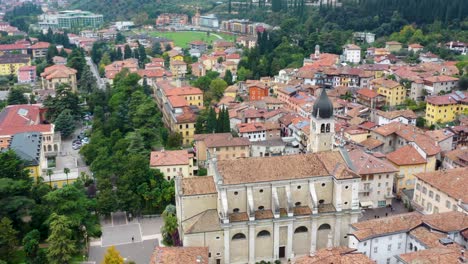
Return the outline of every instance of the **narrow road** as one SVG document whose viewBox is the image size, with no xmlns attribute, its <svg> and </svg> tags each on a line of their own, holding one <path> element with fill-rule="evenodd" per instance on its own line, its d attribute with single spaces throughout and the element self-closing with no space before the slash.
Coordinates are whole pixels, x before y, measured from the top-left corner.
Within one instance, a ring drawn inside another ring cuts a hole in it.
<svg viewBox="0 0 468 264">
<path fill-rule="evenodd" d="M 91 70 L 97 81 L 98 87 L 100 89 L 105 89 L 106 86 L 105 83 L 100 76 L 97 67 L 93 62 L 91 58 L 92 57 L 85 57 L 87 65 L 89 66 Z"/>
</svg>

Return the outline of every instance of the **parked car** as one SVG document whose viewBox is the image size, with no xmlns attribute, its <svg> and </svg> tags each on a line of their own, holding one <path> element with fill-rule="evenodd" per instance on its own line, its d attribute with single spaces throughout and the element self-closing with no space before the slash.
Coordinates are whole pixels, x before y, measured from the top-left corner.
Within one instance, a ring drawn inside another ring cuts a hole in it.
<svg viewBox="0 0 468 264">
<path fill-rule="evenodd" d="M 81 141 L 82 144 L 88 144 L 89 142 L 89 138 L 88 137 L 84 137 Z"/>
<path fill-rule="evenodd" d="M 79 144 L 73 144 L 72 147 L 73 150 L 77 150 L 81 148 L 81 144 L 77 145 Z"/>
</svg>

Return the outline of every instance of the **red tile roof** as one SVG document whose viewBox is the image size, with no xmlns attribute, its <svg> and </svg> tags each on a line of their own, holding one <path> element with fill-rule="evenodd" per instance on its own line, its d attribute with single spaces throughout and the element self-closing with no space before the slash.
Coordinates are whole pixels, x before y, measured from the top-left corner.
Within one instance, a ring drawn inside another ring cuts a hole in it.
<svg viewBox="0 0 468 264">
<path fill-rule="evenodd" d="M 369 174 L 390 173 L 399 171 L 398 169 L 388 162 L 377 158 L 359 149 L 355 149 L 349 152 L 349 156 L 355 168 L 355 172 L 361 175 Z"/>
<path fill-rule="evenodd" d="M 48 48 L 50 45 L 50 43 L 46 42 L 38 42 L 36 43 L 29 48 L 32 49 L 48 49 Z"/>
<path fill-rule="evenodd" d="M 456 199 L 456 200 L 461 199 L 463 203 L 468 201 L 468 193 L 466 188 L 468 185 L 468 167 L 463 168 L 459 168 L 447 170 L 441 170 L 433 172 L 421 173 L 415 175 L 418 179 L 427 183 L 438 189 L 442 192 Z"/>
<path fill-rule="evenodd" d="M 0 46 L 0 51 L 4 51 L 21 50 L 25 50 L 27 49 L 27 45 L 19 44 L 3 44 L 1 45 Z"/>
<path fill-rule="evenodd" d="M 364 88 L 366 89 L 360 89 L 356 92 L 359 94 L 364 96 L 365 97 L 370 98 L 374 98 L 378 96 L 378 93 L 375 91 L 370 89 Z"/>
<path fill-rule="evenodd" d="M 43 124 L 40 115 L 40 105 L 12 105 L 4 108 L 0 114 L 0 135 L 4 136 L 5 135 L 9 136 L 13 135 L 17 133 L 28 132 L 49 132 L 54 130 L 51 124 Z"/>
<path fill-rule="evenodd" d="M 187 150 L 174 150 L 170 151 L 165 150 L 161 151 L 155 151 L 151 152 L 150 159 L 150 166 L 154 167 L 161 166 L 185 165 L 189 165 L 189 159 L 190 155 Z"/>
<path fill-rule="evenodd" d="M 78 72 L 75 69 L 68 67 L 64 65 L 52 65 L 54 66 L 47 67 L 41 75 L 41 77 L 42 77 L 48 80 L 56 78 L 68 78 L 71 76 L 69 75 L 74 75 Z"/>
<path fill-rule="evenodd" d="M 387 154 L 386 158 L 390 161 L 397 165 L 402 166 L 410 165 L 425 164 L 426 160 L 422 157 L 414 147 L 410 145 L 406 145 L 388 154 Z"/>
</svg>

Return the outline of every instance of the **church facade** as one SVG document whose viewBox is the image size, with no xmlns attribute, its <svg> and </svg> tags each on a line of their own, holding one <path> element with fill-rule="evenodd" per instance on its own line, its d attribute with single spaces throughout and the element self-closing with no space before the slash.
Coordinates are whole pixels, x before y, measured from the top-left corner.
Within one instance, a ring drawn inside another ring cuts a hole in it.
<svg viewBox="0 0 468 264">
<path fill-rule="evenodd" d="M 360 177 L 349 169 L 347 153 L 343 151 L 332 151 L 334 124 L 332 115 L 333 109 L 324 91 L 314 106 L 315 118 L 315 129 L 311 131 L 312 140 L 307 154 L 219 161 L 214 158 L 208 159 L 208 177 L 176 178 L 176 204 L 180 236 L 184 246 L 204 246 L 209 248 L 209 263 L 255 263 L 263 260 L 268 261 L 280 260 L 284 262 L 297 256 L 314 254 L 317 250 L 327 247 L 327 242 L 332 241 L 333 246 L 348 245 L 349 225 L 356 222 L 360 213 L 358 194 L 359 190 Z M 328 144 L 322 144 L 325 139 Z"/>
</svg>

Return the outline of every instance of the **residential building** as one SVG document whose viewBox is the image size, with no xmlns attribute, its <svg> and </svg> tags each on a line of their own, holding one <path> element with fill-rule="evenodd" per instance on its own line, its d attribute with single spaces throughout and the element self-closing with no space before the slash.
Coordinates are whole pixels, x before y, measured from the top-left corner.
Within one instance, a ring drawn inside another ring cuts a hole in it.
<svg viewBox="0 0 468 264">
<path fill-rule="evenodd" d="M 77 71 L 74 69 L 61 64 L 55 65 L 45 68 L 43 73 L 41 73 L 42 84 L 42 88 L 46 90 L 53 90 L 57 89 L 61 85 L 68 85 L 72 91 L 77 91 L 77 82 L 76 75 Z"/>
<path fill-rule="evenodd" d="M 429 130 L 424 133 L 431 138 L 440 148 L 442 152 L 445 152 L 450 151 L 453 149 L 454 145 L 453 143 L 454 133 L 449 130 L 449 129 L 445 128 L 443 129 L 433 130 Z"/>
<path fill-rule="evenodd" d="M 424 88 L 426 91 L 428 95 L 438 95 L 442 92 L 446 93 L 451 91 L 457 88 L 458 86 L 458 78 L 444 75 L 440 75 L 438 76 L 434 76 L 428 77 L 423 80 L 424 84 Z"/>
<path fill-rule="evenodd" d="M 413 43 L 413 44 L 408 45 L 408 51 L 411 51 L 415 53 L 419 52 L 423 50 L 424 46 L 420 45 L 422 44 L 417 43 Z"/>
<path fill-rule="evenodd" d="M 156 26 L 170 26 L 177 27 L 184 26 L 188 24 L 188 15 L 184 14 L 165 13 L 158 15 L 158 16 L 156 20 Z"/>
<path fill-rule="evenodd" d="M 438 96 L 430 96 L 426 98 L 426 114 L 425 118 L 428 125 L 432 125 L 436 123 L 444 123 L 454 121 L 458 115 L 467 111 L 468 107 L 468 92 L 455 91 L 455 92 Z"/>
<path fill-rule="evenodd" d="M 417 116 L 412 110 L 406 109 L 405 110 L 383 111 L 376 111 L 377 121 L 376 123 L 380 126 L 388 124 L 393 122 L 397 122 L 405 124 L 416 125 L 416 122 Z"/>
<path fill-rule="evenodd" d="M 150 155 L 150 168 L 160 170 L 164 174 L 165 178 L 169 181 L 173 179 L 177 176 L 184 178 L 190 177 L 194 177 L 194 163 L 193 154 L 188 152 L 187 150 L 173 150 L 169 151 L 164 149 L 159 151 L 152 151 Z"/>
<path fill-rule="evenodd" d="M 393 189 L 398 197 L 401 197 L 403 190 L 410 190 L 415 188 L 415 181 L 414 174 L 425 172 L 433 171 L 433 168 L 428 168 L 426 159 L 418 153 L 418 152 L 412 145 L 407 145 L 387 154 L 386 159 L 398 169 L 398 173 L 395 175 Z"/>
<path fill-rule="evenodd" d="M 204 167 L 209 157 L 214 157 L 218 160 L 226 160 L 244 158 L 250 157 L 250 148 L 251 142 L 247 138 L 241 137 L 233 137 L 231 133 L 213 133 L 209 134 L 198 134 L 194 135 L 194 148 L 196 155 L 197 164 Z"/>
<path fill-rule="evenodd" d="M 352 44 L 348 44 L 343 47 L 343 61 L 352 63 L 356 64 L 360 63 L 361 59 L 361 49 L 359 46 Z"/>
<path fill-rule="evenodd" d="M 46 30 L 50 28 L 55 29 L 64 29 L 85 28 L 89 28 L 96 29 L 102 26 L 104 22 L 103 15 L 99 14 L 95 14 L 91 12 L 78 10 L 65 10 L 54 13 L 46 13 L 38 16 L 38 24 L 41 29 Z"/>
<path fill-rule="evenodd" d="M 466 243 L 463 237 L 463 232 L 468 227 L 467 222 L 467 215 L 459 212 L 454 212 L 442 213 L 431 215 L 423 215 L 417 212 L 400 214 L 383 218 L 369 220 L 351 224 L 351 231 L 349 235 L 349 247 L 357 249 L 357 252 L 363 253 L 378 264 L 421 263 L 435 263 L 439 264 L 452 263 L 459 263 L 453 255 L 449 257 L 445 256 L 446 250 L 456 250 L 460 255 L 460 250 Z"/>
<path fill-rule="evenodd" d="M 299 148 L 292 146 L 291 142 L 288 142 L 288 140 L 278 139 L 266 139 L 268 140 L 262 141 L 251 142 L 251 157 L 264 157 L 275 156 L 288 155 L 299 154 Z"/>
<path fill-rule="evenodd" d="M 458 41 L 451 41 L 445 44 L 445 46 L 449 49 L 457 52 L 463 55 L 466 55 L 468 51 L 468 43 L 466 43 Z"/>
<path fill-rule="evenodd" d="M 236 126 L 236 128 L 238 132 L 240 137 L 246 138 L 250 141 L 262 141 L 267 139 L 267 129 L 264 123 L 241 123 Z"/>
<path fill-rule="evenodd" d="M 371 85 L 372 89 L 376 90 L 378 94 L 385 97 L 385 105 L 390 107 L 402 104 L 406 98 L 406 89 L 399 83 L 389 79 L 381 78 L 371 81 Z"/>
<path fill-rule="evenodd" d="M 199 26 L 203 27 L 214 28 L 219 28 L 219 21 L 215 14 L 209 14 L 207 15 L 199 16 Z"/>
<path fill-rule="evenodd" d="M 252 36 L 238 36 L 236 40 L 236 44 L 238 44 L 246 48 L 250 49 L 255 47 L 257 43 L 257 41 L 256 37 Z"/>
<path fill-rule="evenodd" d="M 348 170 L 339 151 L 308 154 L 218 161 L 214 159 L 209 160 L 208 177 L 198 177 L 186 179 L 176 177 L 176 204 L 180 236 L 184 246 L 208 246 L 213 258 L 207 263 L 254 263 L 262 260 L 271 261 L 279 259 L 283 261 L 296 256 L 313 254 L 331 243 L 334 246 L 345 245 L 349 224 L 356 222 L 360 213 L 358 198 L 359 176 Z M 220 262 L 214 262 L 219 256 Z"/>
<path fill-rule="evenodd" d="M 18 68 L 17 76 L 18 80 L 18 83 L 23 84 L 30 84 L 35 83 L 37 79 L 36 70 L 36 66 L 23 66 Z"/>
<path fill-rule="evenodd" d="M 443 159 L 442 166 L 443 169 L 450 169 L 462 167 L 468 167 L 468 147 L 464 146 L 459 147 L 459 148 L 446 152 Z"/>
<path fill-rule="evenodd" d="M 313 109 L 312 114 L 310 121 L 310 135 L 307 148 L 308 151 L 313 153 L 333 150 L 333 145 L 335 134 L 335 123 L 333 113 L 333 105 L 328 96 L 325 89 L 322 89 L 320 96 L 313 105 Z"/>
<path fill-rule="evenodd" d="M 50 45 L 50 43 L 46 42 L 38 42 L 27 48 L 31 51 L 33 59 L 38 59 L 45 58 L 47 55 L 47 51 Z"/>
<path fill-rule="evenodd" d="M 468 186 L 468 168 L 465 167 L 446 170 L 441 170 L 430 172 L 415 174 L 416 182 L 416 186 L 412 203 L 415 209 L 425 214 L 434 214 L 440 212 L 460 211 L 466 214 L 468 213 L 468 194 L 466 191 L 466 186 Z"/>
<path fill-rule="evenodd" d="M 265 97 L 269 95 L 269 89 L 270 89 L 266 83 L 257 82 L 249 85 L 248 86 L 249 101 L 256 101 L 261 100 Z"/>
<path fill-rule="evenodd" d="M 13 150 L 19 158 L 23 161 L 25 168 L 29 173 L 29 176 L 34 178 L 34 183 L 43 175 L 43 171 L 47 166 L 43 150 L 42 139 L 41 133 L 37 132 L 23 132 L 21 133 L 17 133 L 12 136 L 9 144 L 8 149 Z"/>
<path fill-rule="evenodd" d="M 375 42 L 375 34 L 368 32 L 354 32 L 353 35 L 354 39 L 358 41 L 365 42 L 369 44 Z"/>
<path fill-rule="evenodd" d="M 0 55 L 9 54 L 27 54 L 27 51 L 29 44 L 0 44 Z"/>
<path fill-rule="evenodd" d="M 184 78 L 187 73 L 187 64 L 183 61 L 176 60 L 172 60 L 170 63 L 170 70 L 174 78 Z"/>
<path fill-rule="evenodd" d="M 167 263 L 176 264 L 191 264 L 193 263 L 208 264 L 211 257 L 209 251 L 209 247 L 163 247 L 157 246 L 154 250 L 149 263 L 152 264 L 169 264 Z"/>
<path fill-rule="evenodd" d="M 200 51 L 200 53 L 204 53 L 207 49 L 207 44 L 205 42 L 201 41 L 193 41 L 189 43 L 189 47 L 192 49 L 196 49 Z"/>
<path fill-rule="evenodd" d="M 121 61 L 115 61 L 109 65 L 105 66 L 105 76 L 108 81 L 112 84 L 113 80 L 117 74 L 121 72 L 124 69 L 128 69 L 129 72 L 137 72 L 138 70 L 138 61 L 135 59 L 131 58 Z"/>
<path fill-rule="evenodd" d="M 0 114 L 0 149 L 7 148 L 11 141 L 12 136 L 19 133 L 30 132 L 37 132 L 42 134 L 42 143 L 44 155 L 48 157 L 57 155 L 61 148 L 61 140 L 60 133 L 55 133 L 53 124 L 49 124 L 45 122 L 45 109 L 38 105 L 11 105 L 5 107 Z"/>
<path fill-rule="evenodd" d="M 374 90 L 366 88 L 361 89 L 357 90 L 356 95 L 357 102 L 372 109 L 378 109 L 382 108 L 385 104 L 385 97 L 381 95 L 380 95 Z"/>
<path fill-rule="evenodd" d="M 196 87 L 188 86 L 182 86 L 178 87 L 170 86 L 164 86 L 164 92 L 167 97 L 177 96 L 181 97 L 187 101 L 187 105 L 191 106 L 195 106 L 199 108 L 203 108 L 203 91 Z M 163 82 L 160 83 L 164 83 L 164 80 Z"/>
<path fill-rule="evenodd" d="M 18 72 L 19 69 L 24 66 L 29 66 L 31 62 L 30 58 L 28 55 L 22 54 L 5 54 L 2 56 L 0 56 L 0 75 L 6 76 L 11 75 L 17 76 Z"/>
<path fill-rule="evenodd" d="M 402 48 L 402 44 L 396 41 L 390 41 L 385 43 L 385 49 L 386 49 L 390 52 L 396 52 L 401 50 Z"/>
<path fill-rule="evenodd" d="M 349 157 L 352 163 L 352 167 L 353 171 L 361 176 L 361 181 L 359 185 L 359 201 L 362 207 L 373 208 L 390 206 L 392 203 L 392 198 L 394 198 L 392 189 L 395 175 L 396 176 L 398 169 L 388 162 L 377 158 L 359 149 L 354 149 L 349 152 Z"/>
</svg>

